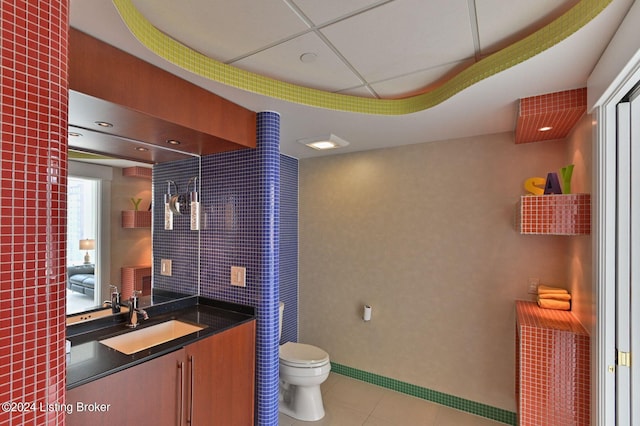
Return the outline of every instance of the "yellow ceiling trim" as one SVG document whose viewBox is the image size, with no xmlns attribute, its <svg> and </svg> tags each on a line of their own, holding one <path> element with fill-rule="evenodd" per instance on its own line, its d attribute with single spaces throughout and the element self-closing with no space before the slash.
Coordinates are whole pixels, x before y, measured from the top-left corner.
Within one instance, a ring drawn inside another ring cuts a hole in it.
<svg viewBox="0 0 640 426">
<path fill-rule="evenodd" d="M 421 111 L 435 106 L 474 84 L 520 63 L 557 44 L 584 26 L 610 4 L 612 0 L 583 0 L 557 19 L 539 30 L 517 42 L 471 65 L 438 87 L 410 97 L 398 99 L 376 99 L 333 93 L 301 86 L 273 79 L 220 62 L 195 51 L 171 38 L 157 29 L 136 9 L 131 0 L 112 0 L 127 27 L 140 42 L 155 54 L 188 71 L 208 79 L 243 90 L 294 103 L 334 110 L 368 114 L 389 115 L 402 115 Z"/>
<path fill-rule="evenodd" d="M 69 149 L 68 154 L 68 159 L 80 159 L 101 160 L 116 160 L 114 158 L 98 154 L 97 154 Z"/>
</svg>

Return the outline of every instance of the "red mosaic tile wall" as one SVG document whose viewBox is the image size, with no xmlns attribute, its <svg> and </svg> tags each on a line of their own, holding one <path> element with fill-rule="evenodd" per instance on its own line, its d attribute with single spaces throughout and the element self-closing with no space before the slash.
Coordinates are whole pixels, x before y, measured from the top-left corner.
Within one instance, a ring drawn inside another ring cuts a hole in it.
<svg viewBox="0 0 640 426">
<path fill-rule="evenodd" d="M 518 426 L 562 425 L 585 426 L 590 425 L 590 367 L 589 336 L 584 328 L 570 312 L 539 308 L 535 302 L 517 301 L 516 305 L 517 323 L 517 348 L 516 383 Z"/>
<path fill-rule="evenodd" d="M 587 93 L 587 88 L 564 91 L 520 99 L 519 112 L 517 121 L 515 142 L 516 144 L 565 138 L 586 111 Z M 544 132 L 537 130 L 545 126 L 551 126 L 551 130 Z"/>
<path fill-rule="evenodd" d="M 0 314 L 0 403 L 6 403 L 0 411 L 0 425 L 55 425 L 64 423 L 64 413 L 54 404 L 63 404 L 65 394 L 65 261 L 67 146 L 67 56 L 68 2 L 64 0 L 34 1 L 1 0 L 0 19 L 0 42 L 1 152 L 2 160 L 0 180 Z"/>
<path fill-rule="evenodd" d="M 582 235 L 590 234 L 591 224 L 591 217 L 590 194 L 552 194 L 536 196 L 530 195 L 521 197 L 519 208 L 518 222 L 519 232 L 523 234 Z"/>
</svg>

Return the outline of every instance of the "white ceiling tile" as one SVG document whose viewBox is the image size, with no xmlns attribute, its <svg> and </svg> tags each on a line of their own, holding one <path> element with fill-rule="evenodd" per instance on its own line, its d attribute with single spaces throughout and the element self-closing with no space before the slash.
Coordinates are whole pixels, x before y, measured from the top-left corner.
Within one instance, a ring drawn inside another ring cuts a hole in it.
<svg viewBox="0 0 640 426">
<path fill-rule="evenodd" d="M 363 86 L 358 86 L 360 87 L 351 88 L 339 91 L 340 94 L 355 96 L 369 98 L 376 98 L 376 97 L 367 87 Z"/>
<path fill-rule="evenodd" d="M 465 59 L 474 56 L 474 49 L 467 0 L 441 0 L 435 1 L 413 0 L 397 0 L 327 27 L 321 30 L 328 39 L 367 81 L 377 81 Z"/>
<path fill-rule="evenodd" d="M 327 0 L 323 1 L 313 0 L 291 0 L 291 2 L 298 6 L 307 17 L 312 20 L 315 25 L 320 25 L 324 23 L 363 9 L 382 2 L 379 0 Z"/>
<path fill-rule="evenodd" d="M 139 10 L 153 25 L 180 42 L 200 52 L 220 61 L 227 61 L 253 51 L 294 34 L 307 30 L 308 26 L 281 0 L 236 0 L 232 1 L 216 0 L 185 0 L 181 1 L 163 0 L 133 0 L 134 4 Z"/>
<path fill-rule="evenodd" d="M 334 91 L 363 84 L 357 77 L 321 40 L 315 33 L 309 33 L 289 41 L 252 55 L 232 64 L 232 65 L 267 76 L 289 82 L 327 91 Z M 315 62 L 305 63 L 300 60 L 301 55 L 308 52 L 316 54 Z"/>
<path fill-rule="evenodd" d="M 437 81 L 453 71 L 457 71 L 470 61 L 464 61 L 456 63 L 449 64 L 433 68 L 423 71 L 371 84 L 371 86 L 381 98 L 400 98 L 416 94 L 425 89 L 432 83 Z"/>
<path fill-rule="evenodd" d="M 579 2 L 579 0 L 547 0 L 525 1 L 483 0 L 476 0 L 476 8 L 481 54 L 488 54 L 496 51 L 522 38 L 549 23 Z"/>
<path fill-rule="evenodd" d="M 281 153 L 298 158 L 337 154 L 308 149 L 295 141 L 300 138 L 332 132 L 350 141 L 351 145 L 338 153 L 471 136 L 512 130 L 517 99 L 582 86 L 619 24 L 633 5 L 633 0 L 615 0 L 593 20 L 569 38 L 526 61 L 481 81 L 430 109 L 401 116 L 381 116 L 329 110 L 280 100 L 242 90 L 200 77 L 169 63 L 145 48 L 125 27 L 111 0 L 70 0 L 70 17 L 72 26 L 249 109 L 256 111 L 269 110 L 281 112 Z M 459 43 L 451 38 L 449 26 L 456 25 L 449 17 L 449 4 L 475 2 L 484 46 L 532 24 L 539 25 L 540 17 L 557 12 L 555 5 L 568 3 L 564 0 L 515 1 L 499 0 L 426 0 L 421 1 L 395 0 L 389 5 L 381 6 L 363 15 L 397 4 L 411 4 L 404 8 L 406 16 L 390 12 L 377 17 L 377 26 L 352 25 L 352 32 L 341 36 L 370 46 L 353 48 L 354 62 L 366 61 L 368 56 L 402 62 L 412 62 L 396 56 L 388 40 L 399 46 L 417 44 L 430 37 L 438 40 L 444 50 L 460 50 Z M 254 44 L 267 45 L 267 40 L 282 40 L 281 34 L 299 34 L 298 29 L 305 27 L 290 18 L 292 11 L 282 0 L 224 0 L 200 0 L 196 9 L 193 1 L 135 0 L 160 13 L 174 3 L 180 5 L 176 14 L 188 8 L 207 25 L 199 24 L 203 32 L 212 34 L 204 37 L 202 51 L 219 46 L 236 51 L 235 43 L 247 37 Z M 328 5 L 329 14 L 342 13 L 340 0 L 293 0 L 306 7 L 308 14 L 316 13 L 316 19 L 323 19 L 320 9 Z M 383 93 L 410 90 L 401 72 L 391 77 L 399 81 L 378 82 L 375 89 Z M 172 17 L 164 18 L 183 31 L 195 23 L 189 19 L 183 20 L 181 15 L 172 22 Z M 357 96 L 367 96 L 364 86 L 357 84 L 340 92 Z M 425 28 L 439 24 L 440 19 L 446 28 L 441 37 L 425 32 Z M 285 15 L 279 18 L 263 12 L 266 6 Z M 359 0 L 343 0 L 351 9 L 360 5 Z M 407 78 L 419 77 L 416 90 L 425 85 L 418 73 Z M 288 23 L 283 28 L 273 24 L 281 21 Z M 436 3 L 432 9 L 420 3 Z M 393 58 L 384 57 L 391 49 Z M 382 32 L 384 36 L 373 33 L 372 29 Z M 226 13 L 217 13 L 222 7 Z"/>
</svg>

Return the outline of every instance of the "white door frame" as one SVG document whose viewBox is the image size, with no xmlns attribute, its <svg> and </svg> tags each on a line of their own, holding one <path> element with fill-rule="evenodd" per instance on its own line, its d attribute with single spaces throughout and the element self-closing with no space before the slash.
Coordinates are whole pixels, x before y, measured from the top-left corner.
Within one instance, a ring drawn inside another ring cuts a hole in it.
<svg viewBox="0 0 640 426">
<path fill-rule="evenodd" d="M 617 204 L 618 208 L 617 221 L 617 267 L 616 288 L 617 294 L 616 319 L 616 348 L 618 353 L 623 352 L 639 354 L 640 339 L 637 332 L 640 322 L 640 296 L 637 291 L 640 287 L 640 265 L 637 259 L 640 252 L 640 172 L 640 91 L 636 88 L 631 96 L 618 106 L 617 159 Z M 616 424 L 621 426 L 639 424 L 640 414 L 640 406 L 638 388 L 640 384 L 638 367 L 616 365 Z"/>
<path fill-rule="evenodd" d="M 627 102 L 617 104 L 617 137 L 616 141 L 617 157 L 617 200 L 616 279 L 615 283 L 616 293 L 616 338 L 615 347 L 616 351 L 631 352 L 630 313 L 630 301 L 631 259 L 630 253 L 631 245 L 631 174 L 632 170 L 631 157 L 632 148 L 631 137 L 631 104 Z M 616 397 L 616 425 L 625 426 L 631 424 L 630 375 L 630 369 L 619 365 L 615 367 Z"/>
<path fill-rule="evenodd" d="M 602 132 L 595 142 L 596 160 L 594 215 L 595 219 L 594 252 L 596 269 L 595 280 L 597 295 L 597 307 L 595 343 L 596 349 L 593 375 L 596 385 L 594 424 L 603 425 L 614 424 L 624 426 L 635 424 L 640 412 L 640 407 L 636 397 L 640 380 L 638 368 L 633 369 L 616 365 L 616 351 L 640 354 L 640 338 L 632 338 L 639 322 L 640 294 L 631 290 L 640 288 L 640 265 L 632 260 L 640 251 L 640 150 L 640 99 L 637 91 L 630 102 L 616 103 L 612 102 L 598 111 L 598 127 Z M 637 85 L 640 80 L 640 68 L 634 73 L 635 83 L 631 80 L 621 90 Z"/>
<path fill-rule="evenodd" d="M 593 167 L 594 171 L 592 203 L 592 229 L 595 307 L 595 323 L 592 335 L 592 355 L 593 355 L 591 376 L 594 382 L 594 395 L 592 395 L 592 425 L 615 425 L 615 349 L 616 299 L 615 289 L 616 269 L 616 126 L 615 106 L 617 102 L 612 105 L 597 107 L 593 114 L 597 121 L 593 156 L 594 162 Z"/>
<path fill-rule="evenodd" d="M 616 203 L 616 106 L 640 79 L 640 55 L 635 55 L 632 62 L 617 77 L 608 89 L 606 97 L 594 107 L 592 112 L 596 122 L 593 148 L 594 170 L 592 215 L 593 219 L 594 290 L 596 303 L 592 369 L 595 393 L 592 397 L 592 425 L 616 425 L 615 377 L 616 317 Z"/>
<path fill-rule="evenodd" d="M 640 265 L 638 261 L 640 252 L 640 118 L 640 92 L 636 91 L 631 97 L 631 156 L 630 160 L 631 166 L 630 187 L 630 250 L 629 255 L 630 274 L 629 287 L 630 319 L 629 330 L 631 354 L 640 354 Z M 630 371 L 630 387 L 629 391 L 630 409 L 630 424 L 640 424 L 640 369 L 634 365 L 632 360 Z"/>
<path fill-rule="evenodd" d="M 593 263 L 594 321 L 592 331 L 592 367 L 591 375 L 593 383 L 591 424 L 602 426 L 614 425 L 616 416 L 615 395 L 615 327 L 616 317 L 615 300 L 616 252 L 616 106 L 640 78 L 640 41 L 637 35 L 637 29 L 640 22 L 640 2 L 634 2 L 590 76 L 588 82 L 588 99 L 589 111 L 594 119 L 592 221 Z"/>
<path fill-rule="evenodd" d="M 640 59 L 634 70 L 615 92 L 609 100 L 601 106 L 596 107 L 593 113 L 596 120 L 594 144 L 594 193 L 592 198 L 594 277 L 594 288 L 596 297 L 595 329 L 593 347 L 592 377 L 595 385 L 592 400 L 592 425 L 616 425 L 615 376 L 616 322 L 616 269 L 617 265 L 616 254 L 616 176 L 617 172 L 616 161 L 617 150 L 616 143 L 616 107 L 619 102 L 633 87 L 640 78 Z"/>
</svg>

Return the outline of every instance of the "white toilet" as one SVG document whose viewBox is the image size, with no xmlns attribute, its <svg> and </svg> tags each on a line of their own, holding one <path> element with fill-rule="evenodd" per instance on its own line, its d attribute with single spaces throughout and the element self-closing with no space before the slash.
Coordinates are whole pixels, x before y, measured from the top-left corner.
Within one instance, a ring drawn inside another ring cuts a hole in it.
<svg viewBox="0 0 640 426">
<path fill-rule="evenodd" d="M 325 416 L 320 386 L 328 377 L 331 368 L 328 354 L 323 350 L 312 345 L 290 342 L 280 345 L 279 354 L 279 377 L 280 381 L 279 398 L 279 411 L 298 420 L 309 421 L 321 420 Z M 281 334 L 284 303 L 280 302 L 279 309 L 279 337 Z"/>
</svg>

